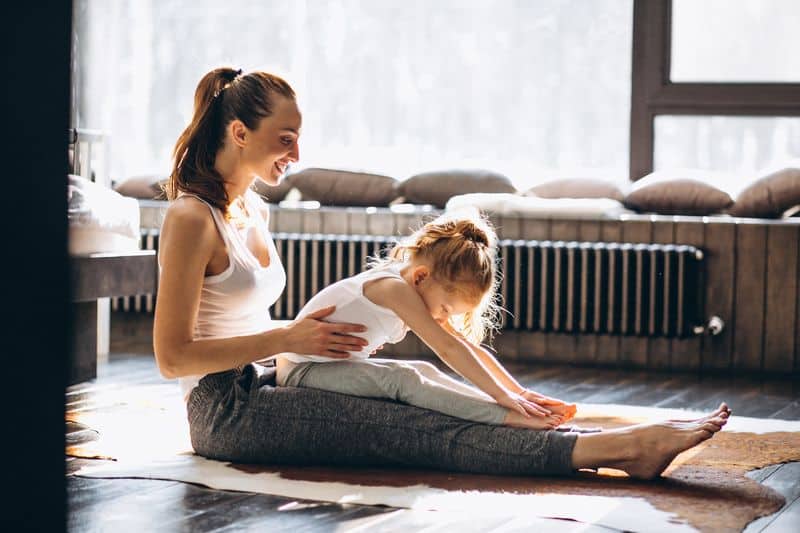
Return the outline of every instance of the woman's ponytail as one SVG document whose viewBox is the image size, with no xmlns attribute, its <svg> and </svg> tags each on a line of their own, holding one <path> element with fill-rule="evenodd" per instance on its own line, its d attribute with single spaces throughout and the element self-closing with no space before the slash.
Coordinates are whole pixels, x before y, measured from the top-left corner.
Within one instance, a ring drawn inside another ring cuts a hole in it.
<svg viewBox="0 0 800 533">
<path fill-rule="evenodd" d="M 180 192 L 195 194 L 226 214 L 229 203 L 223 180 L 215 168 L 215 159 L 224 142 L 225 128 L 234 118 L 240 120 L 249 128 L 255 131 L 261 119 L 272 114 L 274 93 L 293 100 L 295 95 L 288 83 L 276 76 L 263 72 L 253 72 L 242 76 L 242 70 L 225 67 L 209 71 L 199 82 L 194 95 L 194 107 L 192 120 L 179 137 L 173 150 L 173 167 L 165 188 L 166 195 L 169 200 L 174 200 Z"/>
</svg>

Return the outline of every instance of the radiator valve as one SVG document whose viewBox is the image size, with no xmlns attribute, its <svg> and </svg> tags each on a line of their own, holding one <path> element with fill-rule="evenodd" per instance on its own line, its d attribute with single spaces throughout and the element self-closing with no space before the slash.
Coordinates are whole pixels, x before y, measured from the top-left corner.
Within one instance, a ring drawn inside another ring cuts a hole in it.
<svg viewBox="0 0 800 533">
<path fill-rule="evenodd" d="M 694 335 L 701 335 L 706 332 L 710 333 L 712 335 L 717 335 L 723 331 L 725 324 L 723 320 L 719 316 L 713 315 L 708 321 L 706 325 L 702 325 L 702 324 L 694 326 L 693 331 Z"/>
<path fill-rule="evenodd" d="M 712 335 L 717 335 L 721 333 L 724 328 L 725 324 L 723 320 L 715 315 L 710 318 L 708 322 L 707 327 L 708 332 Z"/>
</svg>

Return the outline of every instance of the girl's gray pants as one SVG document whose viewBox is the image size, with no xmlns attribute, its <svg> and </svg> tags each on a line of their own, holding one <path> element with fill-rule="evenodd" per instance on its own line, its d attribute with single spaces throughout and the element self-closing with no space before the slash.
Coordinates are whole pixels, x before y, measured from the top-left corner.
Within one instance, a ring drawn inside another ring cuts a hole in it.
<svg viewBox="0 0 800 533">
<path fill-rule="evenodd" d="M 578 434 L 572 432 L 531 430 L 470 422 L 429 410 L 387 400 L 363 398 L 309 388 L 275 387 L 275 368 L 251 364 L 240 368 L 205 376 L 190 394 L 187 407 L 192 445 L 197 453 L 208 458 L 226 461 L 271 464 L 410 467 L 485 474 L 514 475 L 567 474 L 572 473 L 571 456 Z"/>
<path fill-rule="evenodd" d="M 315 388 L 354 396 L 394 400 L 435 411 L 466 420 L 490 424 L 502 424 L 509 412 L 480 390 L 451 378 L 427 361 L 408 361 L 371 358 L 357 361 L 337 361 L 325 363 L 314 362 L 289 364 L 290 370 L 283 377 L 282 366 L 278 366 L 278 383 L 283 386 Z"/>
</svg>

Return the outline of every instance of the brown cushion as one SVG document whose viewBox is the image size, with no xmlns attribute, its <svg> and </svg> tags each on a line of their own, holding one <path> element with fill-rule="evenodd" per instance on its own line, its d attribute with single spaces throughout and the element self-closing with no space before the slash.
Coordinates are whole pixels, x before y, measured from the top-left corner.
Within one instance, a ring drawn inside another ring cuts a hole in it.
<svg viewBox="0 0 800 533">
<path fill-rule="evenodd" d="M 780 218 L 786 211 L 800 203 L 800 168 L 785 168 L 754 180 L 744 188 L 737 197 L 735 202 L 728 211 L 732 216 L 749 217 Z"/>
<path fill-rule="evenodd" d="M 320 168 L 308 168 L 288 176 L 291 184 L 301 192 L 303 200 L 314 200 L 323 205 L 354 206 L 386 206 L 396 197 L 395 188 L 397 180 L 388 176 L 359 172 Z"/>
<path fill-rule="evenodd" d="M 166 176 L 156 175 L 141 175 L 127 178 L 113 187 L 115 191 L 125 196 L 141 199 L 166 199 L 163 191 L 162 186 L 167 180 Z"/>
<path fill-rule="evenodd" d="M 733 203 L 731 195 L 719 185 L 722 179 L 719 175 L 680 171 L 678 172 L 654 172 L 642 178 L 633 184 L 631 189 L 622 202 L 627 208 L 642 212 L 648 212 L 673 215 L 708 215 L 722 212 Z"/>
<path fill-rule="evenodd" d="M 612 181 L 598 178 L 558 178 L 545 181 L 525 191 L 524 196 L 537 196 L 541 198 L 555 199 L 560 198 L 610 198 L 621 202 L 625 196 L 621 188 Z"/>
<path fill-rule="evenodd" d="M 408 178 L 398 185 L 397 196 L 402 196 L 410 203 L 431 204 L 439 208 L 444 208 L 450 198 L 457 195 L 471 193 L 513 193 L 517 192 L 509 178 L 501 174 L 487 170 L 478 169 L 474 170 L 451 170 L 435 171 L 417 174 Z"/>
<path fill-rule="evenodd" d="M 257 193 L 269 203 L 278 203 L 285 199 L 290 190 L 294 187 L 291 182 L 290 176 L 285 176 L 277 185 L 273 186 L 267 184 L 260 179 L 256 179 L 253 185 L 253 189 Z"/>
</svg>

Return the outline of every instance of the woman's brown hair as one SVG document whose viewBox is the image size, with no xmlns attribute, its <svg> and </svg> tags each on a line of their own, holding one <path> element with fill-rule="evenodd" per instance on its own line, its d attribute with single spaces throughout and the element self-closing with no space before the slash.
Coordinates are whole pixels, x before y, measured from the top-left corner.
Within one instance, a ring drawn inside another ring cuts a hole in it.
<svg viewBox="0 0 800 533">
<path fill-rule="evenodd" d="M 223 179 L 215 169 L 215 158 L 224 141 L 225 128 L 232 121 L 238 119 L 249 129 L 256 130 L 260 120 L 273 114 L 275 94 L 294 100 L 296 94 L 286 81 L 269 73 L 257 71 L 242 75 L 241 70 L 224 67 L 209 71 L 200 81 L 195 91 L 193 116 L 190 123 L 179 137 L 173 151 L 173 168 L 165 187 L 167 198 L 172 201 L 182 192 L 194 194 L 221 210 L 226 216 L 230 200 L 224 187 Z"/>
<path fill-rule="evenodd" d="M 477 302 L 476 307 L 463 315 L 450 317 L 450 324 L 472 342 L 479 343 L 489 339 L 498 327 L 501 309 L 496 301 L 499 276 L 496 266 L 496 234 L 487 218 L 475 210 L 466 210 L 458 212 L 445 213 L 425 224 L 393 247 L 385 259 L 375 258 L 369 264 L 373 267 L 417 259 L 423 260 L 431 264 L 431 274 L 434 279 L 445 284 L 446 289 L 458 291 Z"/>
</svg>

